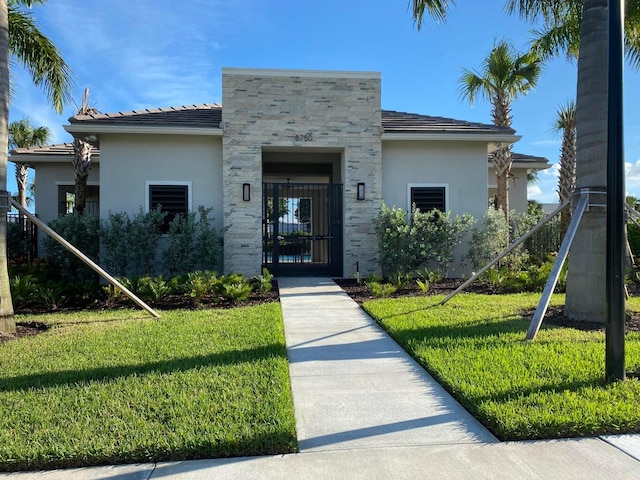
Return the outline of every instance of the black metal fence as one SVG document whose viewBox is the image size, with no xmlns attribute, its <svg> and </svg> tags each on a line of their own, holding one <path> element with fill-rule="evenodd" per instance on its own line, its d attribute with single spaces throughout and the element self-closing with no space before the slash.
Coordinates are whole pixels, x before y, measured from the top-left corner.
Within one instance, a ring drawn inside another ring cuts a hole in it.
<svg viewBox="0 0 640 480">
<path fill-rule="evenodd" d="M 561 224 L 561 219 L 559 215 L 552 219 L 539 230 L 526 240 L 524 245 L 529 254 L 534 255 L 540 258 L 544 258 L 548 254 L 558 252 L 562 241 Z"/>
<path fill-rule="evenodd" d="M 9 261 L 24 263 L 31 263 L 38 255 L 37 227 L 26 216 L 14 213 L 7 213 L 7 254 Z"/>
</svg>

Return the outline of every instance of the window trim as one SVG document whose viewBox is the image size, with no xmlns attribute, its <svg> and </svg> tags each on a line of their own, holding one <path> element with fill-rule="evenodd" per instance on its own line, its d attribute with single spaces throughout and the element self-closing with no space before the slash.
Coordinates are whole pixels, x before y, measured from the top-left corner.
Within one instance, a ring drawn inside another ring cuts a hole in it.
<svg viewBox="0 0 640 480">
<path fill-rule="evenodd" d="M 411 213 L 412 203 L 412 199 L 411 192 L 412 188 L 440 188 L 444 187 L 444 194 L 445 207 L 444 212 L 450 211 L 449 196 L 449 183 L 407 183 L 407 211 Z"/>
<path fill-rule="evenodd" d="M 145 181 L 145 213 L 149 213 L 150 207 L 150 186 L 187 186 L 187 213 L 191 212 L 193 211 L 192 204 L 192 181 L 151 181 L 147 180 L 149 181 Z"/>
</svg>

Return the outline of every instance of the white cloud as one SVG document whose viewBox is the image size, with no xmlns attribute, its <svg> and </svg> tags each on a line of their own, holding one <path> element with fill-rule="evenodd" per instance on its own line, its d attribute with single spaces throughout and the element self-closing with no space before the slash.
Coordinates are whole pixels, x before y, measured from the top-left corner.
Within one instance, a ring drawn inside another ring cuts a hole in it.
<svg viewBox="0 0 640 480">
<path fill-rule="evenodd" d="M 533 146 L 540 147 L 558 147 L 558 149 L 561 145 L 561 140 L 557 139 L 548 139 L 544 140 L 540 140 L 531 142 L 532 147 Z"/>
<path fill-rule="evenodd" d="M 560 169 L 560 164 L 558 163 L 554 163 L 549 168 L 540 171 L 542 176 L 554 179 L 555 181 L 558 178 Z"/>
<path fill-rule="evenodd" d="M 638 196 L 640 192 L 640 159 L 634 163 L 625 162 L 625 183 L 626 189 L 628 193 L 633 195 Z"/>
</svg>

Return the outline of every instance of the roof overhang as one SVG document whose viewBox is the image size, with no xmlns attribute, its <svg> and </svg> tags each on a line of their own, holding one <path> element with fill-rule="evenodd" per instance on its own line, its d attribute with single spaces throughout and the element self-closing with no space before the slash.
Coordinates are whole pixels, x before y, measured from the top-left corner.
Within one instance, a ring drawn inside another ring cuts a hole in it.
<svg viewBox="0 0 640 480">
<path fill-rule="evenodd" d="M 111 124 L 79 123 L 75 124 L 64 125 L 63 127 L 69 134 L 93 134 L 97 135 L 102 134 L 148 134 L 179 135 L 222 136 L 224 131 L 220 128 L 208 127 L 161 126 L 150 126 L 126 124 Z"/>
<path fill-rule="evenodd" d="M 551 164 L 547 162 L 522 162 L 512 161 L 512 168 L 525 168 L 528 170 L 543 170 L 551 167 Z"/>
<path fill-rule="evenodd" d="M 21 154 L 12 154 L 8 156 L 8 160 L 14 163 L 21 164 L 25 164 L 35 168 L 37 164 L 54 163 L 60 163 L 71 162 L 73 158 L 73 154 L 66 154 L 62 153 L 54 154 Z M 91 163 L 100 163 L 100 155 L 92 152 L 91 159 Z"/>
<path fill-rule="evenodd" d="M 490 153 L 504 146 L 519 141 L 522 137 L 517 135 L 489 133 L 410 133 L 388 132 L 381 135 L 382 141 L 450 141 L 481 142 L 487 142 L 487 152 Z"/>
</svg>

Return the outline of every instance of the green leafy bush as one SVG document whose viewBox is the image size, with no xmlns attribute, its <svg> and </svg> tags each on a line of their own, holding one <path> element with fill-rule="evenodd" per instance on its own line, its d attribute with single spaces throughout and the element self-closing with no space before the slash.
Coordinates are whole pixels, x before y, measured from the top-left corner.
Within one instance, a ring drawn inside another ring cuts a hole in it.
<svg viewBox="0 0 640 480">
<path fill-rule="evenodd" d="M 36 300 L 37 284 L 33 276 L 29 275 L 22 276 L 18 275 L 10 279 L 10 287 L 13 304 L 15 309 L 27 307 Z"/>
<path fill-rule="evenodd" d="M 416 283 L 422 292 L 426 294 L 428 291 L 430 287 L 430 282 L 427 280 L 416 279 Z"/>
<path fill-rule="evenodd" d="M 92 260 L 97 261 L 99 256 L 99 242 L 100 222 L 97 215 L 66 215 L 50 222 L 49 226 L 60 235 Z M 46 237 L 44 241 L 44 248 L 49 260 L 61 278 L 67 281 L 82 281 L 95 279 L 97 274 L 73 254 L 51 237 Z"/>
<path fill-rule="evenodd" d="M 163 268 L 160 255 L 157 255 L 161 235 L 160 230 L 165 214 L 158 209 L 146 213 L 140 211 L 131 219 L 127 213 L 110 213 L 108 219 L 102 222 L 100 230 L 102 260 L 105 268 L 113 274 L 122 276 L 145 275 L 152 275 L 161 273 Z"/>
<path fill-rule="evenodd" d="M 186 290 L 191 298 L 193 303 L 196 307 L 200 305 L 203 296 L 207 293 L 212 290 L 213 286 L 219 281 L 215 272 L 203 271 L 195 271 L 187 274 L 186 283 L 185 281 Z"/>
<path fill-rule="evenodd" d="M 397 291 L 396 287 L 389 283 L 371 282 L 367 282 L 366 285 L 373 295 L 380 298 L 385 298 L 390 296 Z"/>
<path fill-rule="evenodd" d="M 512 270 L 507 267 L 491 268 L 484 274 L 484 281 L 495 288 L 506 293 L 522 292 L 526 291 L 531 292 L 541 292 L 544 288 L 549 277 L 555 261 L 555 256 L 550 254 L 541 262 L 531 262 L 527 265 L 516 271 Z M 558 279 L 555 290 L 557 292 L 564 292 L 566 287 L 567 263 L 565 263 Z"/>
<path fill-rule="evenodd" d="M 263 293 L 269 293 L 272 289 L 273 274 L 271 274 L 267 268 L 262 268 L 262 274 L 254 277 L 253 278 L 257 285 L 259 290 Z"/>
<path fill-rule="evenodd" d="M 475 221 L 471 215 L 467 214 L 453 216 L 449 213 L 440 212 L 436 210 L 429 212 L 422 212 L 418 209 L 413 208 L 410 215 L 403 209 L 396 207 L 389 208 L 383 203 L 377 216 L 374 221 L 379 247 L 381 265 L 385 274 L 391 275 L 397 272 L 409 273 L 433 264 L 445 271 L 454 258 L 454 249 L 463 241 L 464 237 L 471 229 Z"/>
<path fill-rule="evenodd" d="M 170 222 L 168 232 L 163 235 L 161 228 L 166 214 L 158 209 L 145 213 L 141 211 L 132 218 L 126 213 L 110 213 L 108 219 L 101 223 L 101 256 L 104 266 L 110 273 L 121 276 L 148 275 L 153 277 L 167 272 L 170 276 L 201 270 L 213 270 L 218 264 L 222 253 L 221 238 L 208 216 L 212 210 L 199 206 L 196 212 L 192 212 L 185 216 L 178 215 Z"/>
<path fill-rule="evenodd" d="M 412 279 L 412 275 L 409 273 L 404 273 L 399 271 L 392 274 L 389 278 L 389 282 L 398 289 L 405 288 L 408 286 Z"/>
<path fill-rule="evenodd" d="M 225 283 L 224 286 L 223 296 L 227 299 L 234 302 L 242 301 L 247 300 L 252 290 L 251 286 L 248 282 L 244 281 L 245 282 Z"/>
<path fill-rule="evenodd" d="M 217 231 L 213 226 L 209 215 L 213 209 L 199 206 L 196 212 L 191 212 L 184 216 L 180 215 L 175 217 L 169 224 L 168 238 L 168 245 L 164 250 L 165 266 L 170 275 L 178 273 L 199 270 L 212 270 L 217 267 L 222 253 L 221 238 Z"/>
</svg>

